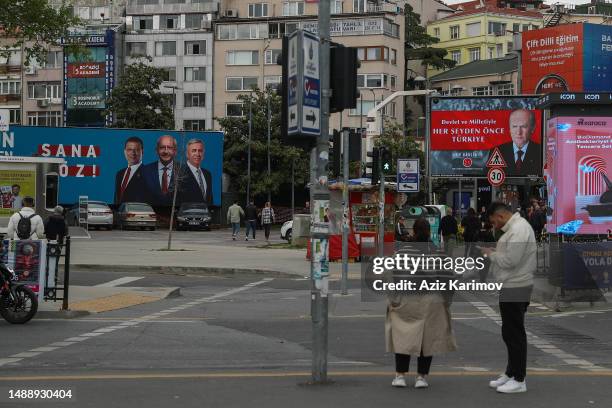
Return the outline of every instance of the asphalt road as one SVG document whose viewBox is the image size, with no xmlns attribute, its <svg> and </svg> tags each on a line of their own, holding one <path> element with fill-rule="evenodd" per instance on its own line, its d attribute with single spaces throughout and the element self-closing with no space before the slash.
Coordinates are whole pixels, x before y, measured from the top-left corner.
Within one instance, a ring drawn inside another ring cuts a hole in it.
<svg viewBox="0 0 612 408">
<path fill-rule="evenodd" d="M 228 278 L 196 276 L 129 274 L 136 279 L 124 286 L 180 286 L 182 296 L 76 319 L 36 319 L 23 326 L 12 326 L 0 321 L 0 332 L 3 346 L 0 352 L 0 406 L 32 407 L 32 400 L 9 399 L 11 390 L 70 390 L 74 398 L 40 402 L 40 406 L 67 407 L 132 407 L 138 404 L 147 407 L 286 407 L 339 406 L 364 407 L 412 404 L 425 407 L 523 406 L 528 407 L 608 407 L 612 405 L 609 389 L 612 372 L 612 308 L 601 307 L 576 313 L 557 313 L 539 304 L 530 307 L 527 325 L 530 333 L 528 393 L 519 395 L 499 395 L 487 387 L 488 380 L 504 368 L 505 353 L 496 316 L 495 298 L 463 299 L 453 303 L 453 323 L 459 347 L 457 352 L 434 358 L 429 390 L 393 389 L 390 385 L 393 373 L 392 356 L 384 351 L 384 301 L 362 302 L 358 282 L 350 281 L 348 296 L 334 295 L 329 300 L 329 368 L 331 383 L 326 385 L 310 385 L 311 334 L 309 281 L 300 279 L 270 279 L 249 276 Z M 126 275 L 113 272 L 76 272 L 71 277 L 74 284 L 94 285 L 111 281 Z M 332 282 L 332 290 L 337 292 L 338 282 Z"/>
</svg>

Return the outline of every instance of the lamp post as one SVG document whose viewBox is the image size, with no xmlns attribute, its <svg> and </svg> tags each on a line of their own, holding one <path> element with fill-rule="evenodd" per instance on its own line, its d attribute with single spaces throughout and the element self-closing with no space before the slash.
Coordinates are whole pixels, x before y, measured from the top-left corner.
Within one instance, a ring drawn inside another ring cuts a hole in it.
<svg viewBox="0 0 612 408">
<path fill-rule="evenodd" d="M 250 200 L 250 195 L 251 173 L 251 151 L 252 129 L 252 90 L 249 94 L 249 108 L 248 131 L 248 135 L 247 158 L 247 182 L 246 201 L 246 205 L 248 205 Z"/>
<path fill-rule="evenodd" d="M 175 91 L 178 90 L 182 89 L 182 88 L 176 85 L 162 85 L 162 87 L 168 89 L 172 89 L 172 107 L 173 125 L 173 129 L 177 130 L 176 129 L 176 97 L 175 99 L 176 94 Z"/>
</svg>

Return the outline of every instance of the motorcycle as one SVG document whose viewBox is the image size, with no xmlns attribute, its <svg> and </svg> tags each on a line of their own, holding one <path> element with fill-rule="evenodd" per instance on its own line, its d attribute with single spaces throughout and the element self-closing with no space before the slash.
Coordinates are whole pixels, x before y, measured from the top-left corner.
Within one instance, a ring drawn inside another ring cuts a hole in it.
<svg viewBox="0 0 612 408">
<path fill-rule="evenodd" d="M 4 264 L 0 264 L 0 315 L 8 322 L 14 324 L 22 324 L 26 323 L 33 318 L 37 311 L 38 305 L 37 295 L 28 287 L 22 284 L 17 283 L 18 277 L 12 269 Z"/>
</svg>

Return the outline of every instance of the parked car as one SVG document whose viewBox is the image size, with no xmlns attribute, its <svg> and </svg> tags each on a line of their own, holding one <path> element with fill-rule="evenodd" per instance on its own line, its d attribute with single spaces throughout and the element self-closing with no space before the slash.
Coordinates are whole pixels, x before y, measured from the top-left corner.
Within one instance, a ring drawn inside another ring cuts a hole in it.
<svg viewBox="0 0 612 408">
<path fill-rule="evenodd" d="M 292 228 L 293 220 L 289 220 L 284 223 L 281 227 L 280 233 L 281 235 L 281 239 L 284 239 L 291 243 L 292 237 Z"/>
<path fill-rule="evenodd" d="M 191 228 L 195 229 L 200 228 L 210 230 L 210 224 L 211 218 L 209 210 L 205 203 L 195 202 L 189 203 L 182 203 L 176 214 L 176 226 L 178 230 Z"/>
<path fill-rule="evenodd" d="M 88 201 L 87 214 L 87 218 L 88 228 L 105 228 L 112 231 L 114 218 L 112 209 L 105 203 L 100 201 Z M 71 207 L 71 209 L 66 212 L 65 218 L 68 225 L 75 226 L 79 225 L 79 203 Z"/>
<path fill-rule="evenodd" d="M 120 229 L 135 228 L 155 230 L 157 223 L 157 218 L 156 214 L 150 205 L 145 203 L 129 202 L 125 202 L 120 205 L 117 211 L 116 218 L 116 224 Z"/>
</svg>

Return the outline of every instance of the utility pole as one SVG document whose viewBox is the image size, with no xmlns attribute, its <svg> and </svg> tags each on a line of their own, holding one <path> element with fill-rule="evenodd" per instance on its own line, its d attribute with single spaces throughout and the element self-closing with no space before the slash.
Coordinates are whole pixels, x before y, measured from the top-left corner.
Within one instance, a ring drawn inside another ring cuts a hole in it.
<svg viewBox="0 0 612 408">
<path fill-rule="evenodd" d="M 383 159 L 382 161 L 384 147 L 381 146 L 378 151 L 379 153 L 379 159 L 378 164 L 379 170 L 379 199 L 379 211 L 378 250 L 378 256 L 383 258 L 384 254 L 384 218 L 385 196 L 385 190 L 384 186 L 385 180 L 385 176 L 383 166 Z"/>
<path fill-rule="evenodd" d="M 250 201 L 250 196 L 251 174 L 251 151 L 252 129 L 252 91 L 249 96 L 249 110 L 248 129 L 248 133 L 247 166 L 247 178 L 246 205 L 248 205 Z"/>
<path fill-rule="evenodd" d="M 343 193 L 342 197 L 343 203 L 342 243 L 342 263 L 341 286 L 341 295 L 348 295 L 347 287 L 348 273 L 348 237 L 350 221 L 349 220 L 349 142 L 349 129 L 345 127 L 342 131 L 342 140 L 343 176 Z"/>
<path fill-rule="evenodd" d="M 267 169 L 268 183 L 270 182 L 271 174 L 271 161 L 270 154 L 271 132 L 271 108 L 270 95 L 271 91 L 269 87 L 266 91 L 267 107 Z M 268 187 L 267 201 L 271 202 L 271 194 L 270 187 Z"/>
</svg>

